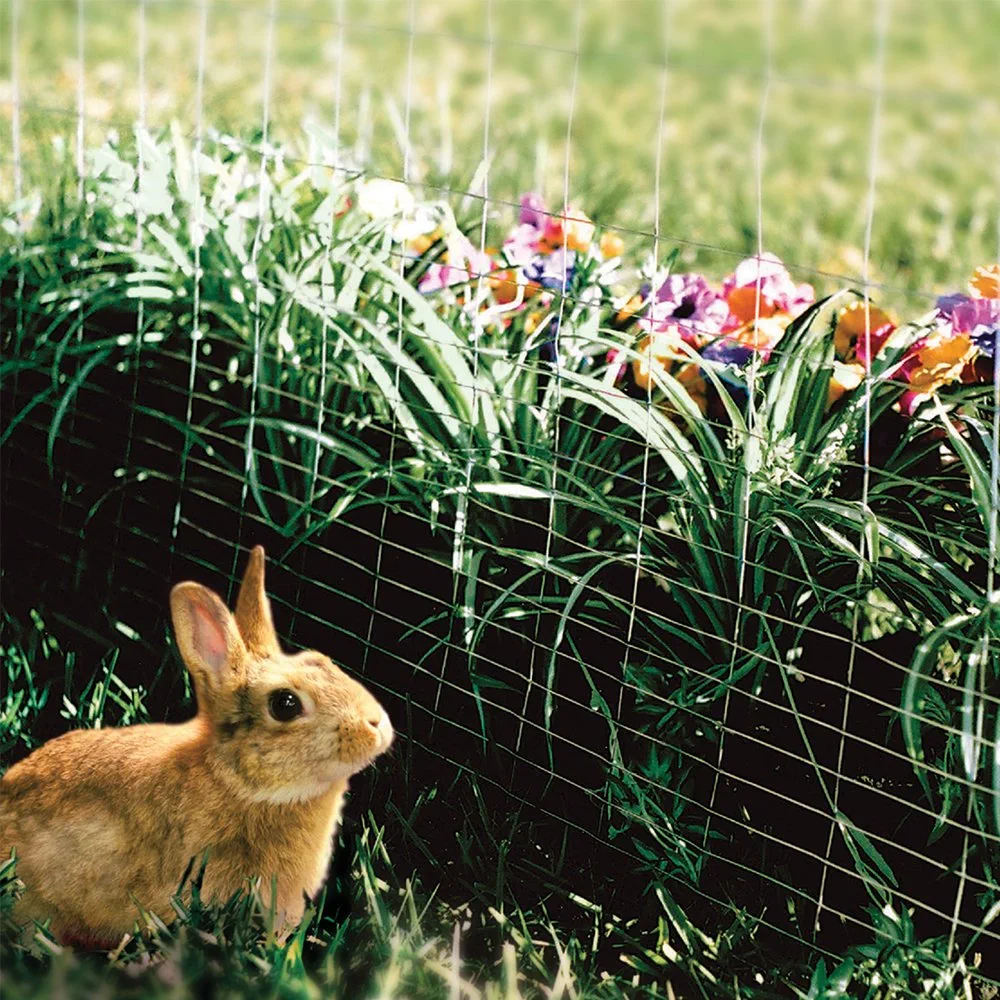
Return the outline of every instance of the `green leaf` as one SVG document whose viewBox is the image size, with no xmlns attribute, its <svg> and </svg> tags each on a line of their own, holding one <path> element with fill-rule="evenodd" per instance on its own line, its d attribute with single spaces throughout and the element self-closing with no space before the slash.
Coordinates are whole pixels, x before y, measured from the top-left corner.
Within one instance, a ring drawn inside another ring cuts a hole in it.
<svg viewBox="0 0 1000 1000">
<path fill-rule="evenodd" d="M 844 814 L 838 811 L 835 816 L 841 828 L 861 849 L 864 853 L 874 864 L 877 869 L 893 887 L 898 888 L 898 883 L 894 874 L 885 860 L 866 834 L 852 823 Z"/>
<path fill-rule="evenodd" d="M 50 474 L 55 475 L 53 460 L 55 444 L 66 412 L 79 390 L 95 368 L 109 357 L 112 352 L 110 347 L 97 352 L 86 361 L 68 385 L 54 413 L 47 437 L 47 462 Z"/>
</svg>

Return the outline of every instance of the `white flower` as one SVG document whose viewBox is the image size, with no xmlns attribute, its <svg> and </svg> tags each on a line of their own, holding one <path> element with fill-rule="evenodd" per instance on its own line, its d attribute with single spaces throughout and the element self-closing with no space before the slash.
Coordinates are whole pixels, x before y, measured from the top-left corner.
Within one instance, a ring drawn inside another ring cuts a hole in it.
<svg viewBox="0 0 1000 1000">
<path fill-rule="evenodd" d="M 358 190 L 358 208 L 372 218 L 388 218 L 399 215 L 409 215 L 414 211 L 415 201 L 409 189 L 400 182 L 379 178 L 366 181 Z"/>
<path fill-rule="evenodd" d="M 407 243 L 423 235 L 427 235 L 434 232 L 441 224 L 442 220 L 440 211 L 436 210 L 435 206 L 420 205 L 415 207 L 412 213 L 401 213 L 405 216 L 393 226 L 392 234 L 395 241 L 402 243 Z"/>
</svg>

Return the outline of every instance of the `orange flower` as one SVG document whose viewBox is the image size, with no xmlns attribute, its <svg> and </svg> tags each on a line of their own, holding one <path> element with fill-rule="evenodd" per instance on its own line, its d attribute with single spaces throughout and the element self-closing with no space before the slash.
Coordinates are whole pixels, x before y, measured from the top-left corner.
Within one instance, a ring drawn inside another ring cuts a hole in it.
<svg viewBox="0 0 1000 1000">
<path fill-rule="evenodd" d="M 974 297 L 981 298 L 996 299 L 1000 298 L 1000 262 L 989 265 L 985 265 L 976 269 L 969 283 L 971 293 Z"/>
<path fill-rule="evenodd" d="M 514 274 L 510 269 L 496 271 L 489 275 L 487 279 L 496 302 L 502 305 L 510 304 L 518 297 L 518 284 Z"/>
<path fill-rule="evenodd" d="M 847 392 L 852 391 L 858 387 L 864 379 L 865 370 L 862 365 L 856 363 L 846 364 L 835 362 L 829 386 L 827 406 L 831 406 Z"/>
<path fill-rule="evenodd" d="M 840 312 L 834 334 L 834 344 L 837 355 L 846 359 L 850 359 L 859 342 L 864 342 L 867 328 L 869 337 L 874 341 L 876 332 L 887 325 L 895 327 L 895 321 L 888 313 L 869 303 L 867 307 L 863 301 L 854 301 Z"/>
<path fill-rule="evenodd" d="M 952 335 L 950 330 L 942 330 L 930 336 L 916 354 L 917 364 L 909 373 L 908 379 L 911 393 L 933 394 L 940 388 L 960 380 L 965 367 L 975 356 L 977 349 L 969 334 Z"/>
<path fill-rule="evenodd" d="M 773 316 L 777 311 L 775 306 L 761 293 L 758 306 L 758 291 L 756 283 L 734 288 L 728 293 L 727 302 L 730 312 L 741 324 L 750 323 L 757 317 L 764 318 Z"/>
<path fill-rule="evenodd" d="M 688 363 L 690 358 L 680 349 L 683 342 L 680 332 L 675 326 L 655 332 L 643 338 L 637 347 L 640 357 L 633 361 L 633 374 L 635 383 L 639 388 L 648 392 L 653 388 L 655 376 L 670 374 L 683 386 L 704 415 L 708 409 L 708 386 L 696 363 Z M 664 413 L 672 414 L 677 411 L 668 399 L 657 404 Z M 676 365 L 682 365 L 678 370 L 673 370 Z"/>
<path fill-rule="evenodd" d="M 708 388 L 705 380 L 696 364 L 689 364 L 676 375 L 677 380 L 681 383 L 701 411 L 703 415 L 707 413 L 708 407 Z"/>
<path fill-rule="evenodd" d="M 539 244 L 539 250 L 544 253 L 553 251 L 564 247 L 568 250 L 583 251 L 587 250 L 594 236 L 595 225 L 583 211 L 574 207 L 568 207 L 564 213 L 565 217 L 551 217 L 547 219 L 542 239 Z"/>
<path fill-rule="evenodd" d="M 790 315 L 781 314 L 762 316 L 755 324 L 752 320 L 730 334 L 729 337 L 737 341 L 742 346 L 761 351 L 766 359 L 773 347 L 779 342 L 791 320 Z"/>
<path fill-rule="evenodd" d="M 421 234 L 411 240 L 409 245 L 411 249 L 419 256 L 423 255 L 433 244 L 434 240 L 431 235 L 425 234 Z"/>
<path fill-rule="evenodd" d="M 653 385 L 654 374 L 659 375 L 669 372 L 675 362 L 686 358 L 678 348 L 682 341 L 680 335 L 675 327 L 669 327 L 663 330 L 652 333 L 642 338 L 637 347 L 640 356 L 632 361 L 634 382 L 641 390 L 650 391 Z"/>
<path fill-rule="evenodd" d="M 600 250 L 604 258 L 608 259 L 622 256 L 624 249 L 624 240 L 617 234 L 609 232 L 604 232 L 601 237 L 599 244 Z"/>
<path fill-rule="evenodd" d="M 625 303 L 616 315 L 615 322 L 620 325 L 624 325 L 633 318 L 636 313 L 642 306 L 645 298 L 640 294 L 636 293 Z"/>
</svg>

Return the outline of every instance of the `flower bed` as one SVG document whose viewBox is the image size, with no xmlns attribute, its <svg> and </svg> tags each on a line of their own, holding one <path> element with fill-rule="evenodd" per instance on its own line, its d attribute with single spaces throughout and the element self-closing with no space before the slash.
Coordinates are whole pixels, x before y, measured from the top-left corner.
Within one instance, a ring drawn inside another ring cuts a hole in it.
<svg viewBox="0 0 1000 1000">
<path fill-rule="evenodd" d="M 629 290 L 622 263 L 627 248 L 618 233 L 599 230 L 582 209 L 571 204 L 562 211 L 549 211 L 539 194 L 522 195 L 518 224 L 508 233 L 500 248 L 479 247 L 457 227 L 452 216 L 420 205 L 398 181 L 363 181 L 357 200 L 360 210 L 373 218 L 396 219 L 392 232 L 416 263 L 418 290 L 427 295 L 446 295 L 449 304 L 466 308 L 481 326 L 498 324 L 506 331 L 518 323 L 528 335 L 547 330 L 538 347 L 543 359 L 555 362 L 556 333 L 566 300 L 601 302 L 616 329 L 639 328 L 630 369 L 623 361 L 615 381 L 645 393 L 656 390 L 656 373 L 673 373 L 706 415 L 710 409 L 710 394 L 703 368 L 715 369 L 723 380 L 745 392 L 747 371 L 753 358 L 765 363 L 778 350 L 788 325 L 816 301 L 812 285 L 796 284 L 782 262 L 770 252 L 746 259 L 716 287 L 703 274 L 657 271 L 637 289 Z M 866 298 L 840 307 L 832 333 L 835 356 L 829 391 L 830 406 L 863 384 L 871 362 L 895 336 L 906 348 L 891 377 L 907 387 L 897 405 L 908 416 L 948 386 L 987 384 L 992 380 L 993 359 L 1000 321 L 1000 263 L 978 267 L 966 291 L 940 297 L 932 314 L 905 326 Z M 611 364 L 629 355 L 629 349 L 609 355 Z"/>
<path fill-rule="evenodd" d="M 989 550 L 995 538 L 992 459 L 1000 264 L 979 268 L 967 288 L 907 323 L 851 291 L 822 299 L 767 253 L 746 259 L 720 281 L 678 270 L 676 253 L 645 262 L 575 206 L 552 212 L 535 195 L 481 214 L 387 181 L 311 167 L 296 173 L 277 152 L 260 161 L 233 142 L 200 159 L 177 137 L 147 144 L 141 185 L 126 150 L 111 143 L 92 153 L 82 206 L 28 198 L 3 217 L 4 401 L 6 495 L 25 523 L 9 563 L 29 585 L 66 586 L 80 603 L 100 592 L 134 632 L 156 633 L 149 591 L 168 531 L 177 573 L 187 544 L 219 570 L 234 542 L 265 539 L 295 599 L 296 639 L 318 646 L 336 629 L 344 656 L 407 718 L 414 737 L 492 782 L 491 808 L 509 810 L 508 794 L 593 829 L 604 851 L 628 843 L 642 885 L 691 884 L 784 914 L 787 887 L 773 873 L 810 885 L 830 848 L 831 774 L 842 776 L 832 894 L 854 916 L 868 903 L 924 907 L 930 922 L 952 907 L 955 885 L 907 866 L 961 813 L 985 839 L 1000 825 L 1000 766 L 987 753 L 999 672 Z M 28 543 L 36 534 L 76 572 L 54 581 Z M 805 894 L 779 929 L 794 934 L 814 919 L 815 898 Z M 986 882 L 998 859 L 988 839 L 965 873 Z M 974 927 L 994 898 L 966 893 L 960 918 Z M 769 852 L 750 896 L 743 877 L 760 836 Z M 940 866 L 952 865 L 954 840 L 936 840 Z M 885 807 L 880 792 L 887 781 L 904 789 Z M 773 828 L 795 829 L 797 841 L 768 836 Z"/>
</svg>

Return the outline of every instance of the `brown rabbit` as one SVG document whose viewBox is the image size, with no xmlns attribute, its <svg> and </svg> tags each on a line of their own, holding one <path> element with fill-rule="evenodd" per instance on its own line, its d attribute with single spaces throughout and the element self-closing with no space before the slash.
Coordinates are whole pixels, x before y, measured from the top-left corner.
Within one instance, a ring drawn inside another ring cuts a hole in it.
<svg viewBox="0 0 1000 1000">
<path fill-rule="evenodd" d="M 271 878 L 276 876 L 276 910 L 285 928 L 302 918 L 305 894 L 313 897 L 324 881 L 349 778 L 390 746 L 394 734 L 385 710 L 365 688 L 316 651 L 287 655 L 280 650 L 264 585 L 264 549 L 253 549 L 233 616 L 215 593 L 192 581 L 176 585 L 169 596 L 179 651 L 194 681 L 199 711 L 191 721 L 176 725 L 150 724 L 117 729 L 72 731 L 43 745 L 8 771 L 0 782 L 0 858 L 16 849 L 18 874 L 27 887 L 13 914 L 21 924 L 51 918 L 51 931 L 60 942 L 112 948 L 133 926 L 141 907 L 168 921 L 174 914 L 169 902 L 191 858 L 208 854 L 201 896 L 224 899 L 260 875 L 265 902 L 270 902 Z"/>
</svg>

